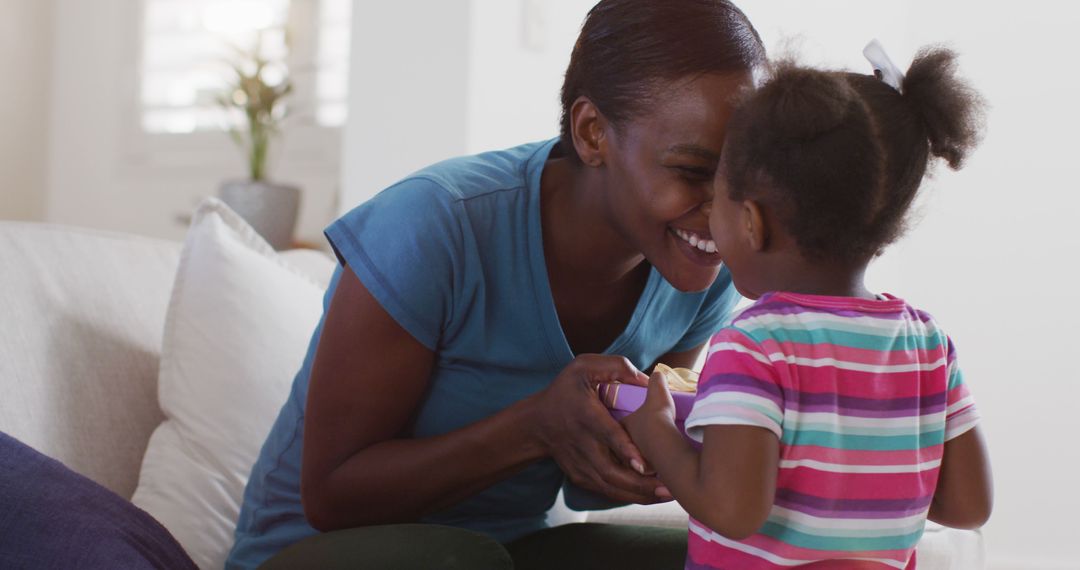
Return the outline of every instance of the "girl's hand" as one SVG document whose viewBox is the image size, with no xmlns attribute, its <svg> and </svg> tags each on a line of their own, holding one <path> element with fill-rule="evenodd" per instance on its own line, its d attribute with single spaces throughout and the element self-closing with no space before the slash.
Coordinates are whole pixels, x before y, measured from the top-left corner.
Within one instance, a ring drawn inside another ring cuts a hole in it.
<svg viewBox="0 0 1080 570">
<path fill-rule="evenodd" d="M 615 421 L 597 396 L 597 385 L 606 382 L 620 382 L 642 386 L 646 385 L 647 377 L 623 357 L 603 355 L 581 355 L 563 370 L 545 390 L 532 398 L 535 421 L 535 434 L 546 452 L 556 461 L 572 483 L 584 489 L 595 492 L 621 502 L 648 504 L 669 498 L 656 492 L 661 485 L 655 477 L 645 475 L 645 460 L 621 425 Z"/>
<path fill-rule="evenodd" d="M 674 423 L 676 412 L 674 401 L 663 375 L 659 372 L 654 372 L 649 380 L 646 400 L 638 409 L 623 419 L 622 422 L 634 440 L 638 440 L 642 438 L 641 434 L 656 422 Z"/>
</svg>

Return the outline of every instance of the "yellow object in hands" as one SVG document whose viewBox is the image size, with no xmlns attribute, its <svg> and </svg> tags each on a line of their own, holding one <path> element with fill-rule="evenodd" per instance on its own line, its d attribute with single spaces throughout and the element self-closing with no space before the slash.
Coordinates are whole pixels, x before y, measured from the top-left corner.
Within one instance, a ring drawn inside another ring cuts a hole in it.
<svg viewBox="0 0 1080 570">
<path fill-rule="evenodd" d="M 697 391 L 697 387 L 699 374 L 692 370 L 685 368 L 672 368 L 662 363 L 657 363 L 653 371 L 660 372 L 663 376 L 669 389 L 674 392 L 688 392 L 693 393 Z"/>
</svg>

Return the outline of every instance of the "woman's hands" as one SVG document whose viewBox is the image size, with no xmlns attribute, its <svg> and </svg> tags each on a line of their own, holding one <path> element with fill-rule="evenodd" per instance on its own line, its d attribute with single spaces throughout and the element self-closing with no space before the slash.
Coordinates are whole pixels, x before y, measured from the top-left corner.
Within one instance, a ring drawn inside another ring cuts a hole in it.
<svg viewBox="0 0 1080 570">
<path fill-rule="evenodd" d="M 617 501 L 648 504 L 672 499 L 670 494 L 652 474 L 647 474 L 644 458 L 621 425 L 615 421 L 597 396 L 597 384 L 608 382 L 620 382 L 642 386 L 646 385 L 647 377 L 623 357 L 606 355 L 581 355 L 563 370 L 544 391 L 533 397 L 536 434 L 546 452 L 558 463 L 571 482 L 580 487 L 606 496 Z"/>
</svg>

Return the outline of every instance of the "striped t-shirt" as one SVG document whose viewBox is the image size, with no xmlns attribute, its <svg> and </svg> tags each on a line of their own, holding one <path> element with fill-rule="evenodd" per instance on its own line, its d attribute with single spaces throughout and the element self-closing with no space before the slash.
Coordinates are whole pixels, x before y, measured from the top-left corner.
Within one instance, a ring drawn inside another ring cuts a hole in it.
<svg viewBox="0 0 1080 570">
<path fill-rule="evenodd" d="M 691 436 L 700 441 L 706 425 L 753 425 L 773 431 L 781 442 L 775 501 L 766 523 L 753 536 L 741 541 L 730 540 L 691 519 L 687 568 L 760 569 L 784 568 L 823 561 L 826 568 L 915 568 L 914 548 L 922 534 L 936 485 L 945 442 L 971 429 L 979 421 L 973 400 L 964 384 L 952 342 L 929 315 L 890 295 L 877 300 L 774 293 L 762 297 L 713 337 L 692 412 L 685 423 Z"/>
</svg>

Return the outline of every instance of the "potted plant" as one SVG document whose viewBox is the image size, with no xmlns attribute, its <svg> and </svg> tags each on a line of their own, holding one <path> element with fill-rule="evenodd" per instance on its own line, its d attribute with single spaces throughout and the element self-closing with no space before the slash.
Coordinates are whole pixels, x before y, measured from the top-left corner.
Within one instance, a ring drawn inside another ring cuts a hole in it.
<svg viewBox="0 0 1080 570">
<path fill-rule="evenodd" d="M 219 192 L 220 198 L 245 219 L 276 249 L 285 249 L 291 246 L 300 200 L 300 189 L 295 186 L 270 182 L 267 178 L 267 161 L 270 144 L 281 132 L 281 124 L 286 115 L 285 100 L 293 90 L 285 65 L 275 65 L 275 71 L 279 71 L 280 79 L 271 82 L 267 72 L 274 63 L 262 56 L 262 42 L 259 34 L 251 51 L 235 48 L 236 58 L 230 64 L 234 74 L 227 89 L 218 99 L 220 105 L 228 111 L 234 122 L 229 131 L 234 141 L 244 152 L 248 167 L 248 178 L 223 182 Z"/>
</svg>

